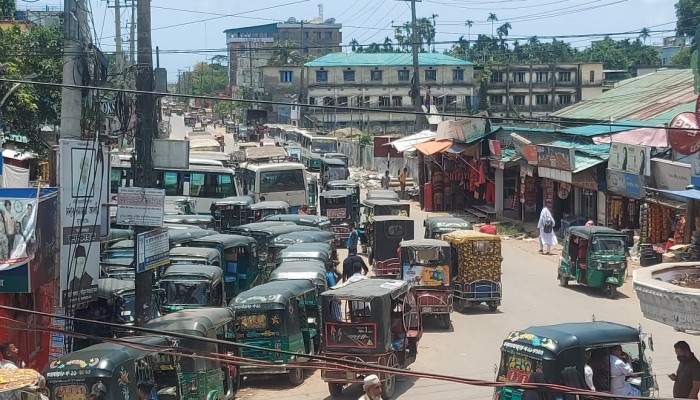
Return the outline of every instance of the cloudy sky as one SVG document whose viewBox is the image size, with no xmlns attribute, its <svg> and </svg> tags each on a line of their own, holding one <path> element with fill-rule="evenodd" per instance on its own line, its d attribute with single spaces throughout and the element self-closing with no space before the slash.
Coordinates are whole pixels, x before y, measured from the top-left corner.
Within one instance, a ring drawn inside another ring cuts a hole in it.
<svg viewBox="0 0 700 400">
<path fill-rule="evenodd" d="M 393 37 L 392 23 L 397 25 L 410 20 L 410 2 L 393 0 L 260 0 L 254 1 L 232 0 L 152 0 L 153 45 L 161 48 L 161 66 L 166 67 L 171 80 L 177 76 L 177 71 L 218 54 L 225 54 L 225 29 L 283 21 L 290 17 L 307 20 L 319 17 L 319 5 L 323 4 L 323 19 L 334 18 L 343 25 L 343 36 L 345 45 L 354 38 L 360 43 L 382 42 L 386 36 Z M 455 41 L 461 35 L 467 36 L 466 20 L 474 21 L 470 35 L 491 34 L 491 24 L 485 21 L 490 13 L 495 13 L 499 19 L 495 26 L 507 22 L 511 23 L 510 37 L 525 39 L 535 35 L 545 40 L 555 36 L 568 41 L 575 47 L 584 48 L 603 35 L 636 32 L 645 27 L 653 32 L 647 43 L 657 43 L 665 36 L 672 36 L 675 25 L 674 0 L 423 0 L 417 4 L 418 17 L 436 15 L 437 42 Z M 114 8 L 108 8 L 106 0 L 89 0 L 99 46 L 105 51 L 114 51 Z M 35 0 L 31 2 L 18 0 L 18 8 L 60 7 L 61 0 Z M 122 24 L 125 28 L 130 16 L 129 10 L 122 10 Z M 637 37 L 638 33 L 613 36 L 614 38 Z M 449 43 L 438 45 L 438 49 L 451 47 Z M 124 29 L 124 41 L 128 40 L 128 29 Z M 108 2 L 113 7 L 114 0 Z"/>
</svg>

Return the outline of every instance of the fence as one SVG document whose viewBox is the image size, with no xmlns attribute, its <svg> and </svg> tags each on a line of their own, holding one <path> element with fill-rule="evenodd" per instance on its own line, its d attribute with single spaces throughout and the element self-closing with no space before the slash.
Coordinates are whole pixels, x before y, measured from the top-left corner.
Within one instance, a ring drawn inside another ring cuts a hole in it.
<svg viewBox="0 0 700 400">
<path fill-rule="evenodd" d="M 374 148 L 370 145 L 362 145 L 355 143 L 341 141 L 339 145 L 339 151 L 348 156 L 348 162 L 350 167 L 360 167 L 368 170 L 375 171 L 379 174 L 383 174 L 384 171 L 389 170 L 391 175 L 396 177 L 404 167 L 408 168 L 409 177 L 418 177 L 418 160 L 414 157 L 406 157 L 406 153 L 404 153 L 404 158 L 398 158 L 374 157 Z"/>
</svg>

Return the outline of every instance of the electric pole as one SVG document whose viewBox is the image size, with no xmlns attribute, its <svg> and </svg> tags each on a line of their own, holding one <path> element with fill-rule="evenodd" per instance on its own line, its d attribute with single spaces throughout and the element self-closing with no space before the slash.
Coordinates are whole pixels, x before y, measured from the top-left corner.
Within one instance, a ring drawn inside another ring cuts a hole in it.
<svg viewBox="0 0 700 400">
<path fill-rule="evenodd" d="M 62 81 L 64 85 L 83 85 L 83 75 L 82 62 L 85 48 L 85 40 L 87 32 L 87 18 L 85 10 L 84 0 L 64 0 L 64 48 Z M 82 135 L 81 127 L 82 107 L 82 89 L 64 86 L 62 90 L 61 115 L 61 138 L 68 139 L 81 139 Z"/>
<path fill-rule="evenodd" d="M 130 59 L 132 66 L 136 62 L 134 53 L 135 49 L 136 23 L 136 10 L 135 8 L 137 0 L 131 0 L 131 13 L 130 36 Z"/>
<path fill-rule="evenodd" d="M 137 118 L 135 139 L 136 157 L 134 176 L 135 186 L 143 188 L 154 188 L 156 183 L 152 158 L 152 141 L 155 133 L 158 129 L 156 114 L 156 100 L 153 92 L 155 87 L 152 54 L 151 31 L 151 0 L 137 0 L 138 36 L 138 44 L 136 71 L 136 88 L 138 92 L 136 96 L 136 114 Z M 143 326 L 148 320 L 152 295 L 153 275 L 152 271 L 149 270 L 136 274 L 135 284 L 136 326 Z M 136 234 L 147 232 L 148 228 L 136 227 Z"/>
<path fill-rule="evenodd" d="M 117 70 L 121 73 L 123 66 L 122 39 L 121 34 L 121 0 L 115 0 L 114 13 L 115 11 L 115 53 L 117 66 Z"/>
</svg>

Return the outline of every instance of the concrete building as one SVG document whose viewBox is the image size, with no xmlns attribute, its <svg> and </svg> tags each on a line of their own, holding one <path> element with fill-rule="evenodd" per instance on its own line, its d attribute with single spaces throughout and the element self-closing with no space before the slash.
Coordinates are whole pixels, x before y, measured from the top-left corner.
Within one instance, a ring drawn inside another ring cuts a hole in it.
<svg viewBox="0 0 700 400">
<path fill-rule="evenodd" d="M 262 81 L 262 85 L 264 93 L 270 96 L 270 101 L 289 103 L 298 102 L 302 93 L 305 88 L 302 84 L 301 79 L 302 66 L 261 66 Z M 272 114 L 269 118 L 283 124 L 293 124 L 291 117 L 291 110 L 292 106 L 280 105 L 272 105 Z"/>
<path fill-rule="evenodd" d="M 677 37 L 667 37 L 663 39 L 663 46 L 655 46 L 659 53 L 660 60 L 662 66 L 671 65 L 671 59 L 687 45 L 685 38 L 681 37 Z"/>
<path fill-rule="evenodd" d="M 600 95 L 603 91 L 604 76 L 602 63 L 572 63 L 570 64 L 539 64 L 521 65 L 505 64 L 492 66 L 486 97 L 489 103 L 490 110 L 494 116 L 508 116 L 517 115 L 533 117 L 548 114 L 583 100 L 589 99 Z"/>
<path fill-rule="evenodd" d="M 411 53 L 333 53 L 321 57 L 304 64 L 307 87 L 307 101 L 309 105 L 370 108 L 403 111 L 413 111 L 409 92 L 413 73 Z M 423 53 L 419 55 L 421 94 L 424 98 L 428 87 L 431 98 L 430 104 L 436 106 L 439 112 L 460 114 L 471 113 L 475 96 L 472 63 L 443 54 Z M 312 126 L 328 130 L 351 126 L 377 132 L 388 132 L 413 130 L 414 114 L 400 114 L 388 112 L 334 109 L 319 109 L 310 107 L 306 112 L 306 122 Z M 278 79 L 282 79 L 281 70 Z"/>
<path fill-rule="evenodd" d="M 260 89 L 262 80 L 262 67 L 266 66 L 273 55 L 274 49 L 284 45 L 290 45 L 290 51 L 298 51 L 307 56 L 319 56 L 327 53 L 340 51 L 342 40 L 341 30 L 342 26 L 333 19 L 322 20 L 317 18 L 313 20 L 300 22 L 293 18 L 289 18 L 286 22 L 275 23 L 224 30 L 229 57 L 229 85 L 234 89 L 240 86 L 251 86 Z"/>
</svg>

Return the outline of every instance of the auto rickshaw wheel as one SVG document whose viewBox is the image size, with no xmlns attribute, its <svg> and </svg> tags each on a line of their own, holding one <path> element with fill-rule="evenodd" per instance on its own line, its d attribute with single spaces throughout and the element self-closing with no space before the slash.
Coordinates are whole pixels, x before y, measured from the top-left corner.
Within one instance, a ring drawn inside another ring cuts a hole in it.
<svg viewBox="0 0 700 400">
<path fill-rule="evenodd" d="M 289 371 L 289 379 L 290 383 L 294 386 L 298 386 L 302 384 L 304 380 L 304 370 L 300 368 L 293 368 L 293 369 Z"/>
<path fill-rule="evenodd" d="M 604 289 L 604 292 L 606 296 L 610 299 L 615 299 L 617 295 L 617 286 L 613 284 L 607 284 Z"/>
<path fill-rule="evenodd" d="M 338 383 L 328 383 L 329 392 L 332 398 L 333 397 L 337 397 L 342 395 L 343 387 L 343 385 Z"/>
<path fill-rule="evenodd" d="M 440 317 L 443 327 L 448 330 L 450 328 L 451 322 L 450 318 L 450 314 L 442 314 Z"/>
<path fill-rule="evenodd" d="M 569 281 L 568 277 L 562 276 L 564 275 L 559 274 L 558 277 L 560 286 L 564 287 L 568 287 L 568 283 Z"/>
<path fill-rule="evenodd" d="M 390 400 L 393 396 L 395 391 L 396 383 L 396 374 L 386 374 L 386 379 L 382 383 L 382 392 L 381 396 L 383 400 Z M 394 368 L 399 368 L 399 363 L 398 358 L 396 354 L 392 353 L 387 361 L 387 367 Z"/>
<path fill-rule="evenodd" d="M 488 305 L 489 311 L 494 312 L 496 312 L 498 308 L 498 304 L 494 302 L 492 303 L 488 303 Z"/>
</svg>

